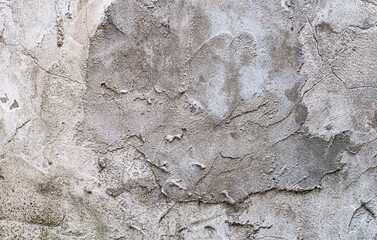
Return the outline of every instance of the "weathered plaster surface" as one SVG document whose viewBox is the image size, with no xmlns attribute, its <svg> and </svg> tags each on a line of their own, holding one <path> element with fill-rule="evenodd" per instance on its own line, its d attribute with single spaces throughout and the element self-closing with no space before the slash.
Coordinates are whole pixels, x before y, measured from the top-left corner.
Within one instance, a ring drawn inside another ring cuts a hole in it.
<svg viewBox="0 0 377 240">
<path fill-rule="evenodd" d="M 52 1 L 0 0 L 0 239 L 377 239 L 377 44 L 377 2 L 373 0 L 346 1 L 342 0 L 269 0 L 265 1 L 237 0 L 198 1 L 194 0 L 58 0 Z"/>
</svg>

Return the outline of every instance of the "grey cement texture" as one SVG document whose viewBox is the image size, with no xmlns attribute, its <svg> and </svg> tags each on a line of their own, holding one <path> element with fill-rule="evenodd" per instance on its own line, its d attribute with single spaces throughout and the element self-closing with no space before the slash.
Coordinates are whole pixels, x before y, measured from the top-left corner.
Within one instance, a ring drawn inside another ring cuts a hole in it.
<svg viewBox="0 0 377 240">
<path fill-rule="evenodd" d="M 377 239 L 377 1 L 372 0 L 117 0 L 0 0 L 0 239 L 159 239 L 163 240 L 214 239 L 314 240 L 319 239 Z"/>
</svg>

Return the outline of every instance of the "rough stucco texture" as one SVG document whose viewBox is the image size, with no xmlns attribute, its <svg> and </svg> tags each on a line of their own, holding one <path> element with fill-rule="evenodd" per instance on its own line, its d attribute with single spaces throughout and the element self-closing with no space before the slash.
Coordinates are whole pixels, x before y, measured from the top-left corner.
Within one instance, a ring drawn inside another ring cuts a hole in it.
<svg viewBox="0 0 377 240">
<path fill-rule="evenodd" d="M 377 0 L 265 0 L 218 0 L 214 1 L 180 0 L 69 0 L 13 1 L 0 1 L 0 239 L 323 239 L 377 239 Z"/>
</svg>

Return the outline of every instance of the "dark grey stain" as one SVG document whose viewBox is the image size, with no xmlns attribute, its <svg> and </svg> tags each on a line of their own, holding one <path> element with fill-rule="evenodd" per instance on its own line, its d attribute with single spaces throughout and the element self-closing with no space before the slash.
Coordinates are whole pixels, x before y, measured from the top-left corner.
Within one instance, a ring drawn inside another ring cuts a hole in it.
<svg viewBox="0 0 377 240">
<path fill-rule="evenodd" d="M 308 108 L 303 104 L 299 104 L 296 106 L 295 117 L 295 122 L 300 125 L 302 124 L 306 121 L 308 114 Z"/>
<path fill-rule="evenodd" d="M 294 102 L 295 102 L 299 99 L 300 91 L 299 93 L 300 83 L 298 82 L 290 89 L 285 90 L 285 95 L 289 101 Z"/>
<path fill-rule="evenodd" d="M 17 100 L 14 100 L 14 101 L 10 107 L 10 110 L 17 108 L 19 108 L 19 104 L 18 104 Z"/>
</svg>

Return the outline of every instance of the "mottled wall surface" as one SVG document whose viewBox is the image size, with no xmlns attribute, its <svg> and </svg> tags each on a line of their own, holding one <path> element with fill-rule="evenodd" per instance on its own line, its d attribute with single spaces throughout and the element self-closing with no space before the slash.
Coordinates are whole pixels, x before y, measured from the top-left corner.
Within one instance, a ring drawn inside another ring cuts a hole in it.
<svg viewBox="0 0 377 240">
<path fill-rule="evenodd" d="M 268 0 L 264 1 L 246 0 L 58 0 L 52 1 L 0 0 L 0 239 L 288 239 L 377 239 L 377 2 L 373 0 Z"/>
</svg>

